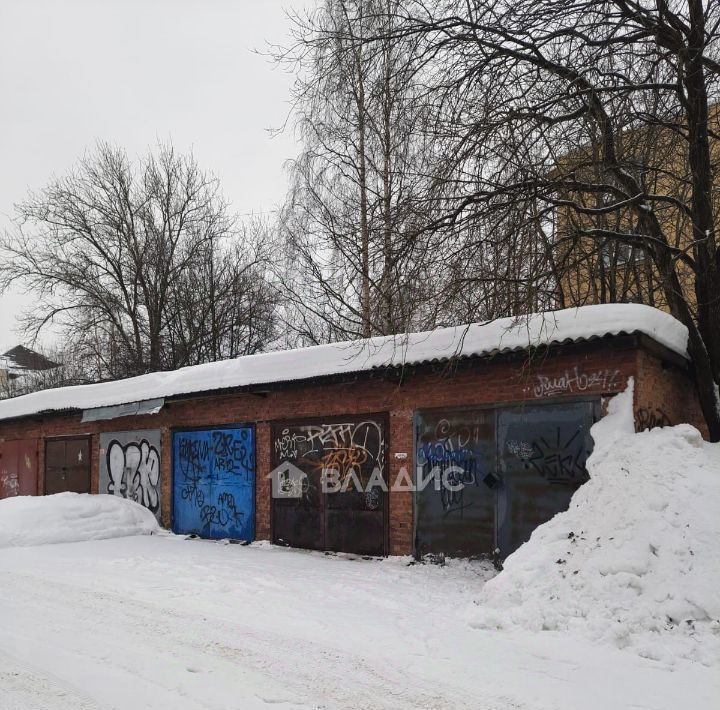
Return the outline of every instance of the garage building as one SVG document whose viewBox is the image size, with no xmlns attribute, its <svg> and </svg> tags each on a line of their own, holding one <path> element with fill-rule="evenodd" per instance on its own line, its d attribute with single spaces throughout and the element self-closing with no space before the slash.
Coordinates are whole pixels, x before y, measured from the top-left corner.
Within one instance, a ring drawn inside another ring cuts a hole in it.
<svg viewBox="0 0 720 710">
<path fill-rule="evenodd" d="M 633 377 L 637 429 L 688 421 L 702 429 L 702 420 L 687 355 L 685 327 L 665 313 L 640 304 L 584 307 L 518 319 L 263 354 L 105 383 L 43 391 L 0 402 L 0 497 L 69 491 L 113 494 L 132 498 L 151 510 L 165 526 L 183 534 L 245 540 L 270 540 L 278 544 L 367 555 L 407 554 L 508 555 L 528 538 L 534 528 L 567 506 L 573 492 L 586 480 L 585 461 L 592 450 L 591 425 L 604 413 L 608 397 L 624 390 Z M 326 472 L 333 471 L 333 490 L 322 489 Z"/>
</svg>

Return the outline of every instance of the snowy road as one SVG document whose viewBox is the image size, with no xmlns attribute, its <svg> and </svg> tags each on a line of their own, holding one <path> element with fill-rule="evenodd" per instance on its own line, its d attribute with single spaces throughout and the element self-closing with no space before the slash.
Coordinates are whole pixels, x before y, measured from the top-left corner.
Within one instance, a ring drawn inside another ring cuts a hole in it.
<svg viewBox="0 0 720 710">
<path fill-rule="evenodd" d="M 366 561 L 255 545 L 248 548 L 163 535 L 0 550 L 0 710 L 172 709 L 323 708 L 468 708 L 487 710 L 593 710 L 711 708 L 720 694 L 720 682 L 714 669 L 682 662 L 672 669 L 611 648 L 591 646 L 562 634 L 512 634 L 473 630 L 467 623 L 470 605 L 489 572 L 479 564 L 454 563 L 445 567 L 406 564 L 404 560 Z"/>
</svg>

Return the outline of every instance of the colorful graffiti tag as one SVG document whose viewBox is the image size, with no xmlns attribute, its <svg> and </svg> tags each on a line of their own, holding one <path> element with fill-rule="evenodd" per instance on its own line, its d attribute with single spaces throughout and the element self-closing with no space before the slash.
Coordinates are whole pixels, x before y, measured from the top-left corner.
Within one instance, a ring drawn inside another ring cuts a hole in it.
<svg viewBox="0 0 720 710">
<path fill-rule="evenodd" d="M 276 425 L 273 429 L 272 445 L 275 469 L 289 463 L 304 475 L 295 495 L 273 498 L 273 538 L 275 542 L 300 547 L 346 551 L 381 556 L 386 548 L 385 537 L 386 491 L 385 486 L 386 446 L 383 422 L 372 418 L 359 418 L 308 423 Z M 331 478 L 338 484 L 332 493 L 323 489 L 322 483 Z"/>
<path fill-rule="evenodd" d="M 254 489 L 255 483 L 254 430 L 250 427 L 198 430 L 173 433 L 173 528 L 175 532 L 205 537 L 250 540 L 254 539 Z"/>
</svg>

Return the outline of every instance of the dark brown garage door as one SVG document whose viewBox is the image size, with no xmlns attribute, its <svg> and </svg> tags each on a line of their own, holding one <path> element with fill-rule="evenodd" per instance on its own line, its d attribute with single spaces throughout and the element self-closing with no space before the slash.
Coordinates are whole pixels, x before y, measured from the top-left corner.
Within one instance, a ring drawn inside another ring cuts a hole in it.
<svg viewBox="0 0 720 710">
<path fill-rule="evenodd" d="M 74 438 L 47 440 L 45 451 L 45 495 L 53 494 L 67 491 L 81 493 L 90 493 L 90 440 L 88 436 L 80 438 Z"/>
<path fill-rule="evenodd" d="M 275 543 L 304 548 L 347 552 L 379 556 L 387 554 L 386 425 L 384 417 L 372 416 L 294 423 L 281 423 L 273 426 L 273 465 L 275 469 L 290 465 L 290 475 L 295 475 L 296 495 L 273 498 L 273 539 Z M 334 492 L 323 492 L 322 483 L 323 472 L 336 471 L 338 483 Z"/>
</svg>

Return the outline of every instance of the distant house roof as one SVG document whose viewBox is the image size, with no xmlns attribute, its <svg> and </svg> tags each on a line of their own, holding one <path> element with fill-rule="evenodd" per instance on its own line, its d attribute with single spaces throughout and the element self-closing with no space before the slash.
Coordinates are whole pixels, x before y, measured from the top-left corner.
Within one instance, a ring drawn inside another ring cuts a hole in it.
<svg viewBox="0 0 720 710">
<path fill-rule="evenodd" d="M 5 369 L 11 370 L 40 371 L 53 369 L 59 367 L 59 363 L 54 362 L 43 355 L 22 345 L 18 345 L 2 354 L 2 359 Z"/>
<path fill-rule="evenodd" d="M 381 337 L 252 355 L 170 371 L 152 373 L 122 380 L 46 390 L 0 402 L 0 420 L 54 411 L 87 410 L 192 394 L 305 380 L 341 374 L 358 373 L 381 368 L 393 368 L 452 359 L 485 356 L 562 343 L 585 341 L 608 335 L 642 333 L 687 359 L 687 328 L 667 313 L 642 304 L 613 304 L 588 306 L 515 318 L 509 318 L 418 333 Z"/>
</svg>

